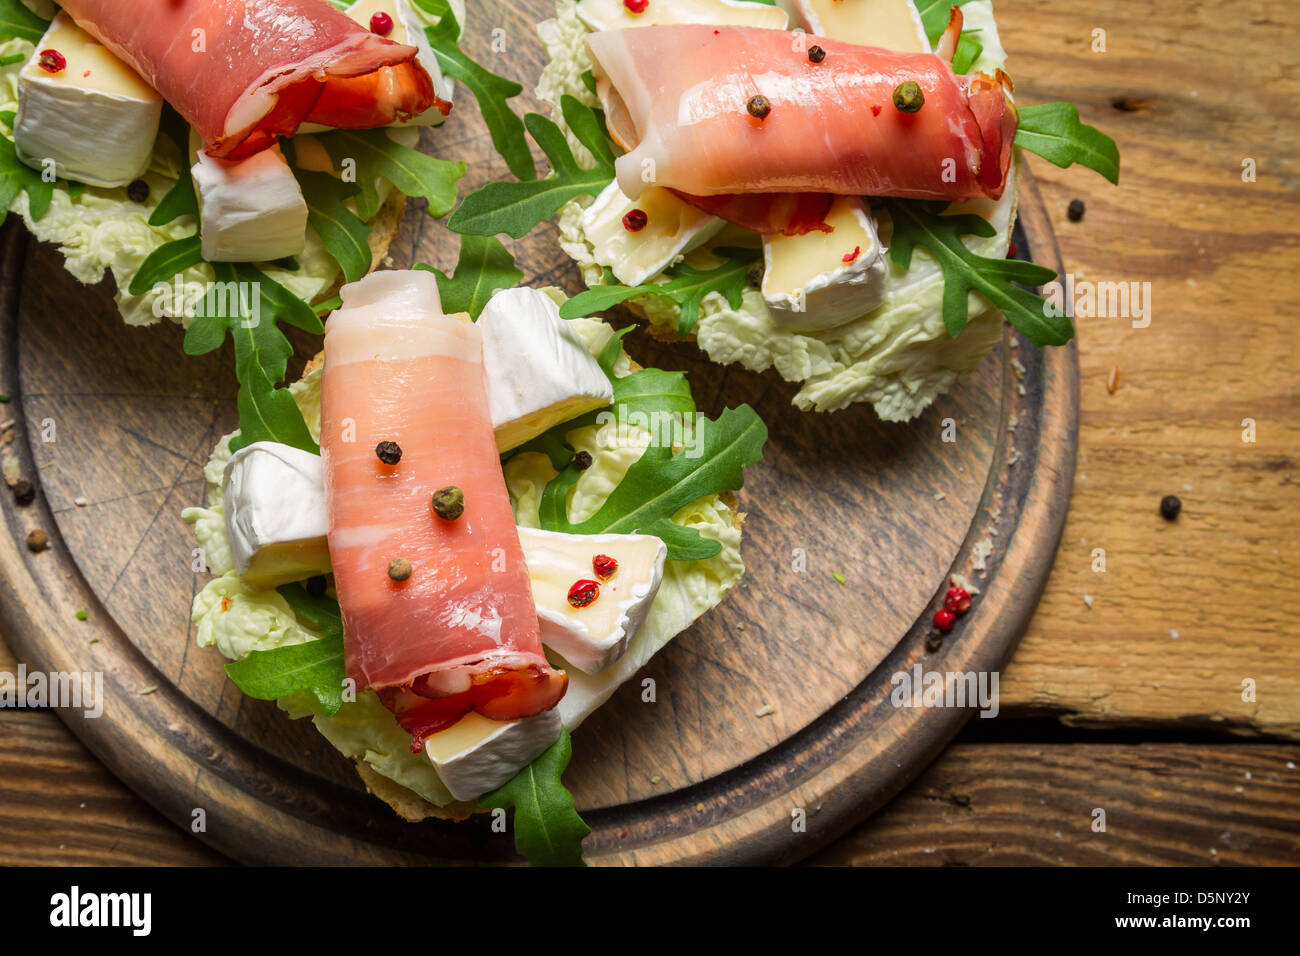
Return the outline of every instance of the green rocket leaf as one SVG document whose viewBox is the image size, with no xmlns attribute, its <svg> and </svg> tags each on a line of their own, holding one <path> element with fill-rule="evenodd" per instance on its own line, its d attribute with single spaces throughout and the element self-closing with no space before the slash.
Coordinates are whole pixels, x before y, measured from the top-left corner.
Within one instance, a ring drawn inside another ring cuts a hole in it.
<svg viewBox="0 0 1300 956">
<path fill-rule="evenodd" d="M 591 831 L 575 810 L 573 798 L 562 783 L 562 775 L 570 760 L 572 747 L 567 729 L 562 729 L 558 740 L 540 756 L 503 786 L 478 798 L 479 804 L 486 807 L 514 810 L 513 825 L 516 850 L 534 866 L 582 866 L 582 841 Z"/>
<path fill-rule="evenodd" d="M 596 160 L 594 168 L 585 169 L 580 166 L 557 124 L 539 114 L 528 114 L 524 121 L 529 132 L 550 160 L 554 174 L 544 179 L 519 182 L 491 182 L 466 196 L 448 221 L 448 228 L 463 234 L 487 235 L 506 234 L 519 239 L 540 223 L 549 219 L 569 201 L 584 195 L 595 196 L 614 178 L 613 154 L 599 112 L 568 95 L 562 97 L 561 108 L 567 124 L 581 143 L 591 151 Z"/>
<path fill-rule="evenodd" d="M 328 598 L 312 598 L 300 584 L 290 584 L 277 589 L 302 620 L 322 635 L 319 640 L 262 651 L 254 651 L 241 660 L 227 664 L 225 669 L 232 682 L 245 694 L 258 700 L 276 700 L 304 691 L 311 692 L 329 717 L 337 714 L 343 703 L 342 695 L 345 673 L 342 623 L 336 602 Z"/>
<path fill-rule="evenodd" d="M 1094 127 L 1081 123 L 1076 106 L 1067 103 L 1057 102 L 1019 108 L 1019 124 L 1015 137 L 1015 145 L 1037 154 L 1057 166 L 1064 168 L 1077 163 L 1097 172 L 1113 184 L 1119 184 L 1120 160 L 1117 144 L 1109 137 Z"/>
<path fill-rule="evenodd" d="M 977 292 L 1002 311 L 1003 315 L 1035 345 L 1062 345 L 1073 336 L 1073 328 L 1068 317 L 1055 314 L 1038 294 L 1019 287 L 1016 283 L 1038 286 L 1055 278 L 1056 274 L 1051 268 L 1019 260 L 986 258 L 971 252 L 959 237 L 966 233 L 988 238 L 996 233 L 994 227 L 978 215 L 941 215 L 943 203 L 892 200 L 887 204 L 894 226 L 890 252 L 891 262 L 903 269 L 909 268 L 915 247 L 922 246 L 936 259 L 944 275 L 943 316 L 948 333 L 956 338 L 968 320 L 968 293 Z"/>
</svg>

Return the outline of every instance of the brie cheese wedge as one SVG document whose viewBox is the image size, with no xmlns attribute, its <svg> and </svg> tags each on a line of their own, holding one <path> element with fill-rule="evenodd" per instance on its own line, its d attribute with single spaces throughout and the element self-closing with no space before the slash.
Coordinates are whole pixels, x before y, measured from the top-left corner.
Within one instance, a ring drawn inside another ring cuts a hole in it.
<svg viewBox="0 0 1300 956">
<path fill-rule="evenodd" d="M 211 157 L 199 149 L 192 171 L 200 212 L 202 254 L 209 262 L 262 262 L 300 254 L 305 248 L 308 210 L 298 182 L 277 145 L 243 160 L 232 162 Z"/>
<path fill-rule="evenodd" d="M 371 19 L 377 13 L 388 14 L 394 26 L 385 38 L 397 43 L 416 47 L 419 52 L 415 58 L 431 77 L 436 95 L 445 102 L 451 102 L 454 88 L 453 81 L 441 73 L 438 62 L 429 44 L 422 21 L 415 14 L 410 5 L 410 0 L 358 0 L 346 10 L 348 15 L 367 29 L 371 29 Z M 422 114 L 395 125 L 435 126 L 443 123 L 447 117 L 434 106 Z M 463 29 L 465 18 L 461 12 L 457 18 Z"/>
<path fill-rule="evenodd" d="M 276 442 L 255 442 L 234 453 L 226 467 L 223 479 L 223 508 L 232 555 L 241 580 L 252 587 L 269 588 L 329 571 L 330 563 L 327 542 L 328 523 L 324 494 L 321 456 Z"/>
<path fill-rule="evenodd" d="M 530 764 L 558 739 L 563 724 L 558 709 L 554 708 L 534 716 L 512 721 L 494 721 L 472 711 L 451 727 L 427 738 L 423 750 L 436 770 L 439 778 L 457 801 L 470 801 L 505 784 L 522 769 Z"/>
<path fill-rule="evenodd" d="M 621 658 L 643 623 L 661 583 L 668 548 L 659 537 L 637 534 L 577 535 L 519 527 L 519 534 L 528 568 L 544 645 L 573 667 L 591 675 L 599 673 Z M 600 590 L 594 602 L 577 609 L 568 602 L 569 588 L 578 580 L 596 580 Z M 603 581 L 593 572 L 593 559 L 600 554 L 615 560 L 617 571 Z"/>
<path fill-rule="evenodd" d="M 901 52 L 932 52 L 919 14 L 912 0 L 790 0 L 801 25 L 810 33 L 851 43 Z"/>
<path fill-rule="evenodd" d="M 57 176 L 99 187 L 116 187 L 129 184 L 147 172 L 158 131 L 162 98 L 125 64 L 74 23 L 64 12 L 58 13 L 18 77 L 18 109 L 13 128 L 17 156 L 25 164 L 45 173 L 51 163 Z M 48 72 L 39 65 L 42 51 L 53 50 L 63 56 L 67 66 L 55 74 Z"/>
<path fill-rule="evenodd" d="M 613 400 L 612 384 L 577 334 L 559 315 L 558 306 L 543 292 L 525 287 L 498 291 L 485 306 L 477 322 L 483 338 L 483 361 L 488 383 L 489 407 L 499 450 L 506 451 L 532 439 L 554 425 L 596 409 L 607 407 Z"/>
<path fill-rule="evenodd" d="M 652 0 L 642 13 L 632 13 L 622 0 L 580 0 L 577 6 L 578 17 L 594 31 L 612 30 L 643 26 L 671 24 L 705 24 L 784 29 L 788 26 L 788 17 L 785 11 L 769 3 L 747 2 L 743 0 Z"/>
<path fill-rule="evenodd" d="M 831 329 L 868 313 L 882 302 L 889 268 L 873 219 L 858 197 L 837 197 L 826 219 L 833 232 L 813 231 L 799 236 L 765 235 L 763 239 L 765 268 L 761 289 L 773 322 L 782 327 L 803 331 Z"/>
<path fill-rule="evenodd" d="M 684 201 L 665 188 L 647 186 L 635 200 L 629 199 L 621 190 L 616 180 L 610 183 L 584 212 L 582 220 L 583 233 L 592 247 L 593 257 L 598 264 L 610 267 L 619 282 L 631 286 L 640 285 L 669 266 L 679 257 L 708 241 L 721 230 L 725 222 Z M 645 217 L 645 225 L 635 232 L 624 226 L 624 217 L 638 209 Z"/>
</svg>

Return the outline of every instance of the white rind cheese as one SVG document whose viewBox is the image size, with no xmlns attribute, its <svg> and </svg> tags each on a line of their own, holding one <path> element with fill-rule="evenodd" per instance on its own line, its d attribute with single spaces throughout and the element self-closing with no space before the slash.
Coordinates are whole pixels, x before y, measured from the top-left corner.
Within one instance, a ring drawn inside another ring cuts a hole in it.
<svg viewBox="0 0 1300 956">
<path fill-rule="evenodd" d="M 278 442 L 255 442 L 234 453 L 226 467 L 223 482 L 223 506 L 232 556 L 241 578 L 252 587 L 267 588 L 327 572 L 330 566 L 326 537 L 328 524 L 324 495 L 323 470 L 320 456 Z"/>
<path fill-rule="evenodd" d="M 726 222 L 682 200 L 664 187 L 647 187 L 634 201 L 624 194 L 616 181 L 612 181 L 583 213 L 582 223 L 585 236 L 592 246 L 593 257 L 598 264 L 610 267 L 619 282 L 631 286 L 640 285 L 672 264 L 676 259 L 714 237 Z M 646 225 L 637 232 L 625 228 L 624 217 L 635 209 L 646 214 Z"/>
<path fill-rule="evenodd" d="M 598 674 L 620 659 L 640 629 L 662 581 L 667 549 L 662 539 L 649 535 L 627 534 L 577 535 L 520 527 L 519 531 L 545 646 L 562 657 L 566 663 L 588 674 Z M 598 598 L 583 608 L 573 608 L 567 601 L 568 590 L 576 580 L 599 580 L 593 573 L 593 557 L 604 554 L 617 560 L 617 572 L 601 584 Z"/>
<path fill-rule="evenodd" d="M 129 184 L 147 171 L 158 131 L 162 98 L 126 65 L 60 11 L 18 76 L 19 106 L 13 127 L 16 153 L 23 163 L 43 172 L 52 161 L 56 176 L 100 187 L 112 188 Z M 66 68 L 54 75 L 39 66 L 41 52 L 54 49 L 66 59 Z"/>
<path fill-rule="evenodd" d="M 833 232 L 812 231 L 800 236 L 771 235 L 763 237 L 765 269 L 762 284 L 763 297 L 775 324 L 797 330 L 824 330 L 845 324 L 871 311 L 883 301 L 889 270 L 874 220 L 858 197 L 837 197 L 825 220 Z"/>
<path fill-rule="evenodd" d="M 435 768 L 441 781 L 457 801 L 470 801 L 505 784 L 546 750 L 560 735 L 562 724 L 559 709 L 553 708 L 534 716 L 513 721 L 493 721 L 474 712 L 468 714 L 451 727 L 426 739 L 423 750 Z"/>
<path fill-rule="evenodd" d="M 477 322 L 483 338 L 484 367 L 487 377 L 490 412 L 499 450 L 505 451 L 525 443 L 556 424 L 609 405 L 614 398 L 610 381 L 576 332 L 559 315 L 558 306 L 544 293 L 536 289 L 517 288 L 498 291 L 484 308 Z"/>
<path fill-rule="evenodd" d="M 594 31 L 611 30 L 654 25 L 681 24 L 704 24 L 759 27 L 773 29 L 785 29 L 788 24 L 786 11 L 770 4 L 737 0 L 651 0 L 642 13 L 632 13 L 621 0 L 580 0 L 577 6 L 578 17 Z"/>
<path fill-rule="evenodd" d="M 202 250 L 204 258 L 211 262 L 260 262 L 301 254 L 305 248 L 308 210 L 298 182 L 277 145 L 241 161 L 233 162 L 210 157 L 200 149 L 192 170 L 200 211 Z"/>
<path fill-rule="evenodd" d="M 785 0 L 803 27 L 810 33 L 851 43 L 902 52 L 931 52 L 919 13 L 911 0 Z"/>
</svg>

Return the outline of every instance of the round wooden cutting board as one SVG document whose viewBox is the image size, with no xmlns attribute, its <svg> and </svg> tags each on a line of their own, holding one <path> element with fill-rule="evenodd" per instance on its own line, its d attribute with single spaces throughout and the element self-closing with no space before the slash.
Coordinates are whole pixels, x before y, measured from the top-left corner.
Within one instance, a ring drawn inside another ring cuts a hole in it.
<svg viewBox="0 0 1300 956">
<path fill-rule="evenodd" d="M 998 350 L 919 419 L 907 425 L 881 423 L 867 406 L 827 415 L 800 413 L 789 404 L 795 388 L 775 376 L 710 365 L 691 343 L 661 344 L 639 330 L 625 341 L 637 362 L 688 371 L 701 412 L 750 402 L 772 433 L 762 462 L 747 471 L 741 500 L 748 574 L 723 604 L 670 644 L 641 673 L 656 680 L 656 701 L 643 703 L 638 680 L 625 686 L 574 734 L 574 757 L 565 779 L 593 833 L 584 846 L 590 863 L 787 863 L 809 854 L 876 810 L 932 760 L 973 711 L 892 706 L 891 677 L 901 671 L 997 671 L 1008 657 L 1041 592 L 1064 521 L 1075 460 L 1078 376 L 1075 347 L 1038 351 L 1009 330 Z M 250 863 L 470 863 L 514 860 L 510 837 L 492 832 L 486 820 L 407 824 L 365 792 L 353 769 L 306 721 L 291 721 L 272 704 L 244 698 L 224 677 L 220 653 L 195 646 L 189 603 L 207 576 L 192 570 L 194 540 L 179 511 L 204 499 L 202 468 L 216 440 L 237 425 L 231 352 L 187 359 L 177 327 L 126 328 L 106 285 L 83 288 L 65 273 L 57 251 L 31 242 L 12 220 L 0 237 L 0 390 L 13 396 L 0 417 L 16 419 L 16 440 L 0 454 L 15 454 L 40 491 L 35 505 L 17 509 L 10 494 L 0 496 L 0 631 L 31 671 L 103 672 L 105 713 L 60 712 L 70 727 L 110 769 L 159 810 L 221 851 Z M 532 25 L 548 8 L 533 4 L 478 4 L 464 41 L 472 56 L 531 87 L 542 64 Z M 472 163 L 465 187 L 505 175 L 470 98 L 461 97 L 447 126 L 424 137 L 428 149 Z M 420 260 L 448 269 L 456 258 L 456 239 L 412 204 L 390 254 L 398 268 Z M 549 226 L 511 247 L 530 284 L 582 288 Z M 1026 172 L 1022 186 L 1020 253 L 1061 271 L 1056 244 L 1035 185 Z M 973 608 L 935 652 L 925 650 L 931 621 L 952 573 L 964 574 L 981 589 Z M 46 530 L 51 549 L 35 555 L 23 545 L 30 528 Z M 320 345 L 303 335 L 291 376 Z M 491 50 L 493 29 L 504 29 L 506 53 Z M 946 418 L 955 422 L 956 441 L 943 442 Z"/>
</svg>

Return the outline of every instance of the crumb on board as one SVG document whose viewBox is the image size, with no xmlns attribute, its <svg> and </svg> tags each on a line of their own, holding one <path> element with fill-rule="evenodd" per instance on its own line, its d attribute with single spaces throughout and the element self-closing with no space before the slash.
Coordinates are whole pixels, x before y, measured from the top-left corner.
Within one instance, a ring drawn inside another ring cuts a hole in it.
<svg viewBox="0 0 1300 956">
<path fill-rule="evenodd" d="M 950 576 L 950 586 L 959 587 L 965 590 L 973 596 L 981 592 L 977 585 L 967 579 L 966 576 L 960 573 L 955 573 Z"/>
<path fill-rule="evenodd" d="M 1088 609 L 1092 609 L 1094 602 L 1092 595 L 1084 593 L 1083 597 L 1083 601 Z"/>
<path fill-rule="evenodd" d="M 933 494 L 933 500 L 938 501 L 944 500 L 946 496 L 944 492 L 940 491 Z"/>
<path fill-rule="evenodd" d="M 972 568 L 976 571 L 983 572 L 987 567 L 986 563 L 987 559 L 992 553 L 994 549 L 994 545 L 991 536 L 975 544 L 973 548 L 973 555 Z"/>
<path fill-rule="evenodd" d="M 755 712 L 755 716 L 759 718 L 767 717 L 776 713 L 776 707 L 770 704 L 765 704 Z"/>
</svg>

